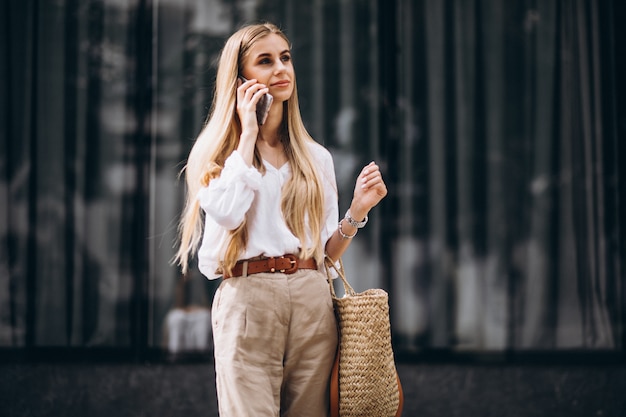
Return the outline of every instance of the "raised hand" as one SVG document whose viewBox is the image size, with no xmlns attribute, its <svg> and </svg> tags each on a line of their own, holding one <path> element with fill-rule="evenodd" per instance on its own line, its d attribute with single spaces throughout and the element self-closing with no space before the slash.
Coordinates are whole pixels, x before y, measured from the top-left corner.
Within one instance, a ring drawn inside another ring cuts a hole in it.
<svg viewBox="0 0 626 417">
<path fill-rule="evenodd" d="M 374 162 L 372 162 L 364 167 L 357 178 L 351 208 L 351 212 L 355 219 L 361 220 L 365 217 L 372 207 L 376 206 L 387 194 L 387 188 L 382 177 L 379 166 Z"/>
</svg>

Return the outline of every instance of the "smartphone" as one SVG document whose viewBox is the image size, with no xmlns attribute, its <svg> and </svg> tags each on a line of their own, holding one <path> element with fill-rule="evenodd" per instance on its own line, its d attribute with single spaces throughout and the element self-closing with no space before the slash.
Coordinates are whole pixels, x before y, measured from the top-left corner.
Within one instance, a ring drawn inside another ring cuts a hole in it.
<svg viewBox="0 0 626 417">
<path fill-rule="evenodd" d="M 258 102 L 256 108 L 256 112 L 257 120 L 259 125 L 263 125 L 266 120 L 271 106 L 273 101 L 273 96 L 267 92 Z M 248 81 L 242 76 L 238 77 L 244 82 Z"/>
</svg>

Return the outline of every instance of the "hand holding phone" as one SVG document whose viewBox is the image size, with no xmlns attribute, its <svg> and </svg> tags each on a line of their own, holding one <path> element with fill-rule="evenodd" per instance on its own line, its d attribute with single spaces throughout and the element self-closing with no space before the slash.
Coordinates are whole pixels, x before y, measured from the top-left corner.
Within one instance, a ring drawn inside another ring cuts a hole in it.
<svg viewBox="0 0 626 417">
<path fill-rule="evenodd" d="M 256 111 L 257 121 L 259 125 L 263 125 L 266 120 L 271 106 L 273 101 L 273 97 L 270 93 L 265 93 L 261 98 L 257 104 Z M 238 77 L 244 82 L 249 81 L 242 76 Z"/>
</svg>

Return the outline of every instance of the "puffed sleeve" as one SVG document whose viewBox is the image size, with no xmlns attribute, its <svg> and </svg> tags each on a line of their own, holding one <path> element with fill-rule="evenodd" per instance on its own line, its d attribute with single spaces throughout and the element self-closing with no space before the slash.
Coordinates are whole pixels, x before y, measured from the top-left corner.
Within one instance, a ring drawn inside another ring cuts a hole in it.
<svg viewBox="0 0 626 417">
<path fill-rule="evenodd" d="M 238 152 L 234 151 L 226 160 L 220 176 L 211 180 L 208 186 L 201 189 L 198 194 L 198 198 L 203 209 L 217 224 L 228 230 L 235 230 L 242 222 L 254 199 L 255 191 L 261 187 L 262 174 L 255 167 L 249 167 Z"/>
<path fill-rule="evenodd" d="M 329 151 L 318 144 L 317 152 L 319 165 L 321 169 L 320 175 L 324 192 L 324 223 L 321 232 L 321 242 L 325 245 L 337 228 L 338 218 L 338 196 L 335 172 L 332 156 Z"/>
<path fill-rule="evenodd" d="M 324 223 L 321 232 L 321 240 L 324 246 L 325 246 L 338 227 L 339 214 L 338 199 L 338 195 L 334 165 L 332 156 L 328 150 L 319 144 L 315 151 L 318 161 L 318 166 L 321 168 L 319 173 L 321 178 L 322 184 L 324 191 Z M 330 275 L 333 279 L 338 277 L 337 271 L 331 268 Z M 338 259 L 335 263 L 336 268 L 340 268 L 340 263 Z"/>
</svg>

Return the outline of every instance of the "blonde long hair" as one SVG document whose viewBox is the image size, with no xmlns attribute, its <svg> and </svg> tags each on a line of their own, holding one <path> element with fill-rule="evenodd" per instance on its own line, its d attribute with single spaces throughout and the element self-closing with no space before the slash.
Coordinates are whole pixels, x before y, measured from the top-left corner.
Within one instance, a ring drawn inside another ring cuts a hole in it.
<svg viewBox="0 0 626 417">
<path fill-rule="evenodd" d="M 179 236 L 180 242 L 175 261 L 182 269 L 183 274 L 187 272 L 190 259 L 195 254 L 202 239 L 204 221 L 203 214 L 196 197 L 201 188 L 220 175 L 226 159 L 237 148 L 241 132 L 241 126 L 236 111 L 237 76 L 251 46 L 258 40 L 270 34 L 278 34 L 289 44 L 289 40 L 277 26 L 267 23 L 247 26 L 234 33 L 227 41 L 220 55 L 211 112 L 204 127 L 195 141 L 184 170 L 187 188 L 186 202 L 179 225 Z M 312 257 L 321 262 L 324 250 L 321 240 L 323 217 L 323 190 L 306 143 L 313 141 L 303 124 L 299 108 L 296 84 L 294 78 L 294 89 L 291 97 L 284 105 L 282 131 L 286 156 L 290 164 L 292 173 L 290 180 L 283 186 L 281 206 L 286 224 L 302 244 L 299 256 L 304 259 Z M 230 232 L 230 237 L 220 264 L 223 272 L 230 272 L 247 244 L 247 223 L 245 220 L 238 228 Z M 258 149 L 255 148 L 254 166 L 264 174 L 264 169 Z M 307 239 L 307 219 L 311 242 Z"/>
</svg>

